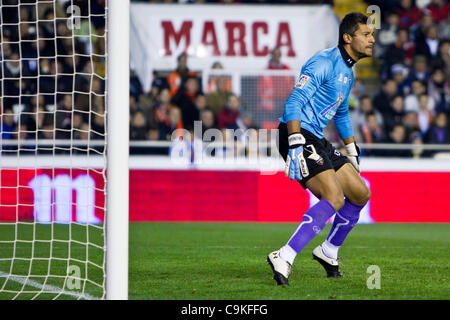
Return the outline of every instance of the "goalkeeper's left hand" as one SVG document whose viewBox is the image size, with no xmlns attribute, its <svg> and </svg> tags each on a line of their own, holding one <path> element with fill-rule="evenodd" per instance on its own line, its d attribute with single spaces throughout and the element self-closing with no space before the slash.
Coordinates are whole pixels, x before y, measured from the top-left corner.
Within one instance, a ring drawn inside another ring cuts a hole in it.
<svg viewBox="0 0 450 320">
<path fill-rule="evenodd" d="M 353 142 L 344 146 L 347 152 L 347 156 L 351 163 L 358 173 L 360 173 L 360 164 L 359 166 L 360 160 L 359 158 L 360 154 L 360 148 L 355 144 L 357 143 Z"/>
</svg>

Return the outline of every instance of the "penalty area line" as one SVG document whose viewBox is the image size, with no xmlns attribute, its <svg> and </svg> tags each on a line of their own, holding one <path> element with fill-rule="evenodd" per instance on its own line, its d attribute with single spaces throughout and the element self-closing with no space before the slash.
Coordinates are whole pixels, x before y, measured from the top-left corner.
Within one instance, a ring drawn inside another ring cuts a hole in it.
<svg viewBox="0 0 450 320">
<path fill-rule="evenodd" d="M 62 288 L 48 284 L 44 285 L 36 281 L 29 279 L 29 277 L 25 276 L 11 275 L 7 273 L 0 271 L 0 278 L 6 278 L 5 282 L 6 281 L 12 281 L 20 284 L 26 286 L 30 286 L 35 288 L 41 290 L 41 293 L 47 293 L 62 294 L 78 298 L 89 300 L 98 300 L 99 298 L 93 296 L 86 293 L 80 293 L 63 290 Z"/>
</svg>

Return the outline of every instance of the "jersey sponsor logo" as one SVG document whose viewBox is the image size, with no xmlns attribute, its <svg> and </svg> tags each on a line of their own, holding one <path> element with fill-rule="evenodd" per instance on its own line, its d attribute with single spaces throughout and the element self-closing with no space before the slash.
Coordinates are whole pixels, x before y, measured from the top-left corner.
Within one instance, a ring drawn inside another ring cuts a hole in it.
<svg viewBox="0 0 450 320">
<path fill-rule="evenodd" d="M 341 103 L 343 99 L 343 94 L 340 92 L 339 92 L 337 100 L 333 103 L 325 108 L 320 112 L 320 115 L 326 117 L 326 118 L 331 120 L 335 114 L 337 109 Z"/>
<path fill-rule="evenodd" d="M 309 76 L 305 75 L 302 74 L 297 82 L 297 84 L 295 86 L 296 88 L 303 89 L 303 88 L 309 80 L 310 78 Z"/>
</svg>

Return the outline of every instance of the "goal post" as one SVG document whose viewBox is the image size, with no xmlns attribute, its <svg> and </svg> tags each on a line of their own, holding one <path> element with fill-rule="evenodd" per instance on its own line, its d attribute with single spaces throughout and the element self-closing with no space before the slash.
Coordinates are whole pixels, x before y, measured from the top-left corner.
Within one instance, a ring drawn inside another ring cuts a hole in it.
<svg viewBox="0 0 450 320">
<path fill-rule="evenodd" d="M 107 20 L 108 32 L 108 42 L 107 53 L 108 57 L 107 72 L 107 100 L 109 110 L 107 114 L 107 177 L 107 207 L 106 230 L 106 299 L 128 299 L 128 247 L 129 169 L 128 163 L 129 145 L 129 90 L 129 20 L 130 0 L 109 0 Z"/>
</svg>

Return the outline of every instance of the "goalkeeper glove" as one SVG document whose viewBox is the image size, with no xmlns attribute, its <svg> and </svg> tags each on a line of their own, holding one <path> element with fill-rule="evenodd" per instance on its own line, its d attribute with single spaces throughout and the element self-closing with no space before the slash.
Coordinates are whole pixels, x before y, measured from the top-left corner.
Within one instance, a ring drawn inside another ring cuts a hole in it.
<svg viewBox="0 0 450 320">
<path fill-rule="evenodd" d="M 289 148 L 287 159 L 286 158 L 285 176 L 288 176 L 292 180 L 296 179 L 298 181 L 302 180 L 302 173 L 304 177 L 310 174 L 306 165 L 306 161 L 303 155 L 303 146 L 306 141 L 301 133 L 293 133 L 288 136 Z"/>
<path fill-rule="evenodd" d="M 344 146 L 347 152 L 347 156 L 351 163 L 358 173 L 360 173 L 360 164 L 359 166 L 360 160 L 359 158 L 360 154 L 360 148 L 355 144 L 357 143 L 353 142 Z"/>
</svg>

